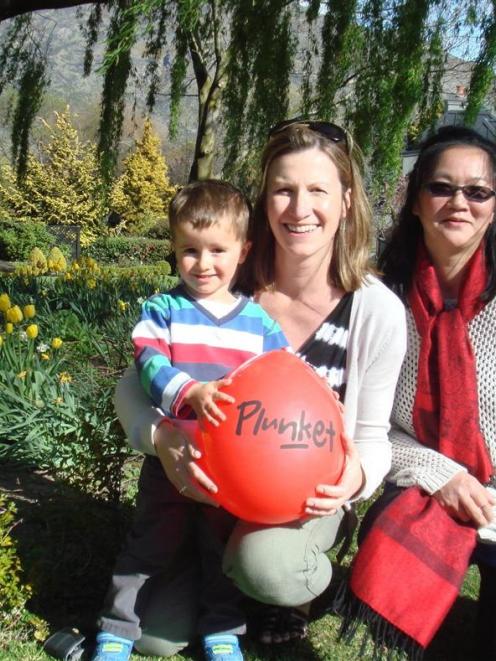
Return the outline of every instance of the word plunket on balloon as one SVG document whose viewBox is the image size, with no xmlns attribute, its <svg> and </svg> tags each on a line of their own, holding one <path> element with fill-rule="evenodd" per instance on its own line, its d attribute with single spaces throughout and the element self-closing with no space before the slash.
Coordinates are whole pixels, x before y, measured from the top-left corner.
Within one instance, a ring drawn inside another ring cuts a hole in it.
<svg viewBox="0 0 496 661">
<path fill-rule="evenodd" d="M 266 524 L 278 524 L 298 519 L 305 515 L 304 509 L 307 498 L 317 495 L 314 488 L 319 484 L 336 484 L 342 474 L 345 458 L 342 437 L 345 429 L 337 401 L 326 383 L 295 354 L 282 350 L 267 353 L 252 359 L 241 366 L 230 375 L 232 382 L 222 390 L 236 398 L 234 403 L 217 402 L 227 418 L 217 427 L 207 422 L 197 433 L 197 442 L 202 453 L 201 466 L 218 486 L 218 493 L 213 496 L 219 504 L 239 518 L 249 521 Z"/>
</svg>

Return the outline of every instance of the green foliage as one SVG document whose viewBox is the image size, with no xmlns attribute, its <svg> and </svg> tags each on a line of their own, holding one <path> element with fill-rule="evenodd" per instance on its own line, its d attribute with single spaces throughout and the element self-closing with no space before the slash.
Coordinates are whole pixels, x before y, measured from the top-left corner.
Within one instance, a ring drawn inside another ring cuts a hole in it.
<svg viewBox="0 0 496 661">
<path fill-rule="evenodd" d="M 290 75 L 296 51 L 296 38 L 292 31 L 292 15 L 291 6 L 283 0 L 267 3 L 262 0 L 256 0 L 251 3 L 236 3 L 233 12 L 230 46 L 233 55 L 228 61 L 224 96 L 226 107 L 224 122 L 226 129 L 225 147 L 226 151 L 225 173 L 228 178 L 235 178 L 243 188 L 249 188 L 252 173 L 253 155 L 266 140 L 267 128 L 286 116 L 288 112 Z"/>
<path fill-rule="evenodd" d="M 102 8 L 101 4 L 95 4 L 91 9 L 86 24 L 81 27 L 86 39 L 86 44 L 84 60 L 84 73 L 87 77 L 91 72 L 93 61 L 93 49 L 97 41 L 99 30 L 102 20 Z"/>
<path fill-rule="evenodd" d="M 422 85 L 422 92 L 418 106 L 417 117 L 415 121 L 411 123 L 408 132 L 408 137 L 413 140 L 423 133 L 424 130 L 432 127 L 437 119 L 441 116 L 444 111 L 444 103 L 442 97 L 442 79 L 445 61 L 447 56 L 443 48 L 442 35 L 445 28 L 444 19 L 440 17 L 432 32 L 426 55 L 426 68 Z"/>
<path fill-rule="evenodd" d="M 186 31 L 179 27 L 176 28 L 175 41 L 175 53 L 173 63 L 171 69 L 171 94 L 169 124 L 169 134 L 171 138 L 177 137 L 177 134 L 182 97 L 184 93 L 184 86 L 187 70 L 187 60 L 188 44 Z"/>
<path fill-rule="evenodd" d="M 20 314 L 21 320 L 13 323 L 9 332 L 1 335 L 0 358 L 0 458 L 18 461 L 30 461 L 42 466 L 53 465 L 53 440 L 74 432 L 78 425 L 74 398 L 68 386 L 70 379 L 66 367 L 63 350 L 52 348 L 53 336 L 44 333 L 42 318 L 34 324 L 32 319 L 23 320 Z M 8 309 L 3 315 L 6 322 L 11 321 Z M 19 300 L 19 308 L 30 298 Z M 18 301 L 11 297 L 11 306 Z"/>
<path fill-rule="evenodd" d="M 113 53 L 118 52 L 118 56 L 111 59 L 109 65 L 105 68 L 102 98 L 98 150 L 104 182 L 109 185 L 117 163 L 117 150 L 123 126 L 125 101 L 124 97 L 128 80 L 132 70 L 131 61 L 131 49 L 137 39 L 137 34 L 132 16 L 125 11 L 128 3 L 113 3 L 113 10 L 107 35 L 107 57 Z"/>
<path fill-rule="evenodd" d="M 159 239 L 163 239 L 170 240 L 171 238 L 170 229 L 168 219 L 159 220 L 153 225 L 150 228 L 146 233 L 147 238 Z"/>
<path fill-rule="evenodd" d="M 496 57 L 496 22 L 494 4 L 491 0 L 462 0 L 456 3 L 445 0 L 312 0 L 303 4 L 297 0 L 260 0 L 228 2 L 224 0 L 129 0 L 107 3 L 110 16 L 107 26 L 99 146 L 107 187 L 117 160 L 117 150 L 123 124 L 126 91 L 129 82 L 148 84 L 147 106 L 152 109 L 158 97 L 161 67 L 164 55 L 174 48 L 174 57 L 169 79 L 171 136 L 178 130 L 182 96 L 190 93 L 187 76 L 193 72 L 198 100 L 198 119 L 194 161 L 190 177 L 212 176 L 220 124 L 224 123 L 225 141 L 221 156 L 225 163 L 225 174 L 250 191 L 253 183 L 256 155 L 270 125 L 288 115 L 312 114 L 346 123 L 373 166 L 373 195 L 378 199 L 391 197 L 399 171 L 400 155 L 407 135 L 416 135 L 433 122 L 442 110 L 441 84 L 446 63 L 444 55 L 455 36 L 482 35 L 469 93 L 467 120 L 472 121 L 490 89 Z M 44 48 L 40 48 L 28 17 L 11 22 L 0 51 L 0 93 L 10 79 L 20 91 L 16 122 L 23 121 L 28 128 L 44 84 Z M 87 12 L 85 70 L 89 71 L 102 20 L 101 4 Z M 138 81 L 133 63 L 136 44 L 144 43 L 145 75 Z M 27 133 L 16 123 L 17 162 L 26 157 Z M 295 71 L 295 54 L 298 50 L 304 71 Z M 301 88 L 296 90 L 294 73 L 302 76 Z M 173 45 L 167 43 L 167 34 L 175 34 Z M 299 38 L 305 30 L 309 39 Z"/>
<path fill-rule="evenodd" d="M 25 14 L 14 19 L 2 37 L 2 44 L 0 48 L 0 94 L 7 84 L 12 85 L 18 90 L 14 109 L 11 134 L 12 154 L 18 178 L 22 178 L 26 172 L 29 143 L 29 136 L 35 117 L 41 106 L 43 95 L 49 81 L 46 72 L 46 54 L 39 46 L 38 42 L 31 28 L 31 15 Z"/>
<path fill-rule="evenodd" d="M 472 73 L 470 84 L 470 92 L 465 114 L 465 119 L 467 123 L 474 123 L 475 119 L 494 80 L 494 68 L 496 61 L 496 5 L 493 1 L 493 12 L 492 21 L 488 20 L 484 28 L 484 33 L 483 44 Z"/>
<path fill-rule="evenodd" d="M 401 165 L 401 153 L 406 133 L 417 102 L 421 95 L 425 38 L 424 32 L 429 14 L 429 1 L 406 0 L 398 11 L 388 34 L 388 40 L 390 44 L 390 55 L 393 59 L 396 75 L 385 75 L 381 82 L 381 116 L 376 119 L 383 125 L 377 138 L 372 155 L 375 185 L 382 191 L 384 184 L 393 192 L 393 186 L 399 174 Z"/>
<path fill-rule="evenodd" d="M 72 435 L 59 435 L 57 445 L 52 444 L 52 465 L 56 470 L 56 474 L 73 486 L 104 500 L 118 504 L 121 496 L 121 468 L 131 452 L 114 411 L 112 396 L 115 389 L 115 375 L 111 378 L 92 379 L 92 393 L 81 392 L 81 388 L 77 389 L 77 380 L 73 390 L 78 390 L 75 411 L 78 417 L 78 427 Z"/>
<path fill-rule="evenodd" d="M 122 466 L 130 452 L 113 409 L 112 395 L 117 377 L 132 359 L 131 331 L 138 318 L 142 298 L 169 287 L 176 281 L 168 276 L 170 268 L 167 263 L 134 269 L 100 268 L 92 258 L 84 258 L 72 264 L 67 273 L 56 276 L 8 275 L 0 277 L 0 308 L 6 320 L 17 318 L 9 332 L 0 332 L 0 458 L 4 461 L 26 462 L 49 469 L 58 477 L 100 499 L 116 502 L 121 498 Z M 29 325 L 33 325 L 32 314 L 36 314 L 36 334 L 31 340 Z M 36 310 L 23 307 L 36 302 Z M 14 303 L 20 311 L 13 316 Z M 21 310 L 30 317 L 22 320 Z"/>
<path fill-rule="evenodd" d="M 26 608 L 26 604 L 32 593 L 31 587 L 23 582 L 23 572 L 14 541 L 11 535 L 12 530 L 16 523 L 17 510 L 13 502 L 9 502 L 4 495 L 0 494 L 0 628 L 5 636 L 6 631 L 16 629 L 17 638 L 23 629 L 40 640 L 46 636 L 46 625 L 38 618 L 29 614 Z"/>
<path fill-rule="evenodd" d="M 315 100 L 314 105 L 318 116 L 326 120 L 335 116 L 338 91 L 344 88 L 347 80 L 356 65 L 356 54 L 362 50 L 364 37 L 363 30 L 357 25 L 356 18 L 357 0 L 341 0 L 337 2 L 328 3 L 322 26 L 321 40 L 322 48 L 322 56 L 316 85 L 319 92 Z"/>
<path fill-rule="evenodd" d="M 120 231 L 130 234 L 141 234 L 155 224 L 158 219 L 167 218 L 169 202 L 175 192 L 176 188 L 169 182 L 166 163 L 160 149 L 160 140 L 154 131 L 150 119 L 145 122 L 141 139 L 136 140 L 134 149 L 127 157 L 124 162 L 124 172 L 117 180 L 112 189 L 110 197 L 110 203 L 113 210 L 120 214 L 122 222 L 119 226 Z"/>
<path fill-rule="evenodd" d="M 39 247 L 43 252 L 47 252 L 53 244 L 54 240 L 48 229 L 44 223 L 40 222 L 25 220 L 10 220 L 4 219 L 0 221 L 0 259 L 8 261 L 26 261 L 29 257 L 31 250 L 35 247 Z"/>
<path fill-rule="evenodd" d="M 0 199 L 2 206 L 10 211 L 10 215 L 23 219 L 27 218 L 48 224 L 81 225 L 81 241 L 83 245 L 90 243 L 102 230 L 102 220 L 108 214 L 94 144 L 80 142 L 78 134 L 72 123 L 71 111 L 67 107 L 64 113 L 55 112 L 55 121 L 53 126 L 43 122 L 47 132 L 47 138 L 38 145 L 40 158 L 30 155 L 26 167 L 26 175 L 22 181 L 16 182 L 12 172 L 7 165 L 3 166 L 0 181 Z"/>
<path fill-rule="evenodd" d="M 15 519 L 15 505 L 6 501 L 5 497 L 0 494 L 0 620 L 3 625 L 12 623 L 7 621 L 12 619 L 12 613 L 18 613 L 23 608 L 30 594 L 30 588 L 21 583 L 21 567 L 10 532 Z"/>
<path fill-rule="evenodd" d="M 103 237 L 98 239 L 88 248 L 84 251 L 87 255 L 91 256 L 98 262 L 102 264 L 132 265 L 161 262 L 166 260 L 170 256 L 172 251 L 170 240 L 149 239 L 140 237 L 129 237 L 118 235 L 120 236 Z"/>
</svg>

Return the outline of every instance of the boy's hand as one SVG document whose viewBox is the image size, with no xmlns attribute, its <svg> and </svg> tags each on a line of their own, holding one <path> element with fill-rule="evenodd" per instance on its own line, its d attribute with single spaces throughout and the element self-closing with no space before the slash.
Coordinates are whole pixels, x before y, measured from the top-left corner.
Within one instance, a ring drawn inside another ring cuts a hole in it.
<svg viewBox="0 0 496 661">
<path fill-rule="evenodd" d="M 218 407 L 215 402 L 217 400 L 232 403 L 236 400 L 233 397 L 221 391 L 220 388 L 231 384 L 232 380 L 228 378 L 218 380 L 205 383 L 198 383 L 190 387 L 184 398 L 184 403 L 190 406 L 195 412 L 200 422 L 205 419 L 215 426 L 226 419 L 225 415 Z"/>
</svg>

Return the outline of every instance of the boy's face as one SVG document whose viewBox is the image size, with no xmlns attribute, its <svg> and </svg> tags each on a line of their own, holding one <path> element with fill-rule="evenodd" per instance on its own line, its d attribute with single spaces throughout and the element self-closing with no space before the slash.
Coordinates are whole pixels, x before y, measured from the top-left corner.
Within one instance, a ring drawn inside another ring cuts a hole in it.
<svg viewBox="0 0 496 661">
<path fill-rule="evenodd" d="M 216 300 L 228 302 L 232 300 L 229 290 L 239 264 L 244 261 L 249 249 L 249 243 L 236 237 L 231 219 L 223 215 L 217 223 L 202 229 L 195 229 L 190 222 L 181 222 L 176 229 L 174 241 L 177 266 L 181 277 L 188 290 L 198 298 L 210 298 Z"/>
</svg>

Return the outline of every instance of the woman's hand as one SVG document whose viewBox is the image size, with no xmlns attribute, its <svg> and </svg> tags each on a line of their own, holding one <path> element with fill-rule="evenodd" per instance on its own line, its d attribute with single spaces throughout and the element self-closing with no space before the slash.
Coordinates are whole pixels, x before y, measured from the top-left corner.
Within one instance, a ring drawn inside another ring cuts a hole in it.
<svg viewBox="0 0 496 661">
<path fill-rule="evenodd" d="M 345 453 L 345 464 L 342 476 L 337 485 L 317 485 L 316 490 L 319 497 L 314 497 L 307 499 L 305 510 L 307 514 L 314 516 L 323 516 L 335 514 L 347 501 L 358 493 L 363 486 L 365 479 L 359 455 L 353 442 L 343 434 L 344 447 Z"/>
<path fill-rule="evenodd" d="M 452 517 L 464 522 L 472 522 L 478 527 L 489 524 L 492 519 L 492 507 L 495 503 L 494 499 L 483 485 L 473 476 L 463 471 L 458 473 L 445 485 L 432 495 Z"/>
<path fill-rule="evenodd" d="M 157 455 L 169 480 L 181 494 L 200 502 L 215 506 L 219 506 L 207 493 L 217 493 L 217 487 L 195 462 L 201 457 L 201 453 L 194 444 L 185 429 L 178 429 L 171 423 L 166 422 L 160 425 L 155 431 L 153 441 Z"/>
</svg>

